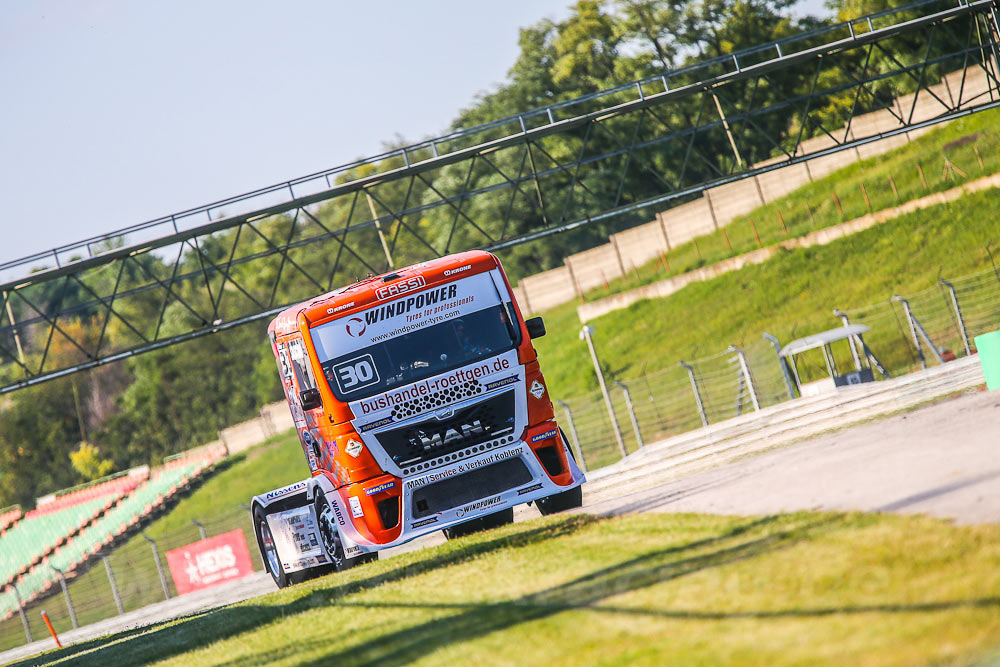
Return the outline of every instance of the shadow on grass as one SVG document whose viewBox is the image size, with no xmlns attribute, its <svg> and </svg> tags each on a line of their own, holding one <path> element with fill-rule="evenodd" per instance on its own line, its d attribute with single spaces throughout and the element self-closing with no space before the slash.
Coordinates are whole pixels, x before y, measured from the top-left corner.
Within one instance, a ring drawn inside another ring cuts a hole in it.
<svg viewBox="0 0 1000 667">
<path fill-rule="evenodd" d="M 384 572 L 339 583 L 313 591 L 285 604 L 273 605 L 240 605 L 201 612 L 161 624 L 128 630 L 106 637 L 83 642 L 14 664 L 27 667 L 55 662 L 66 664 L 136 665 L 167 659 L 253 629 L 282 618 L 318 607 L 338 604 L 339 599 L 363 590 L 398 581 L 436 569 L 453 565 L 505 548 L 522 547 L 567 535 L 601 519 L 587 515 L 571 515 L 557 522 L 482 541 L 472 540 L 456 549 L 450 549 Z M 313 582 L 302 587 L 308 589 L 317 583 Z M 344 575 L 333 574 L 331 580 Z M 321 586 L 325 580 L 317 580 Z"/>
<path fill-rule="evenodd" d="M 68 664 L 142 664 L 177 656 L 319 607 L 384 608 L 389 615 L 393 610 L 420 609 L 455 612 L 356 643 L 347 635 L 332 632 L 326 637 L 296 639 L 254 655 L 235 657 L 231 664 L 265 664 L 309 653 L 323 653 L 312 665 L 372 663 L 401 664 L 420 659 L 449 644 L 471 640 L 568 611 L 584 609 L 589 612 L 691 620 L 760 619 L 794 617 L 819 617 L 837 614 L 937 612 L 960 608 L 1000 608 L 1000 598 L 902 604 L 724 612 L 635 608 L 600 605 L 602 600 L 718 567 L 764 556 L 826 531 L 849 525 L 841 515 L 792 517 L 772 516 L 741 522 L 716 535 L 648 552 L 623 562 L 601 568 L 560 585 L 503 603 L 449 604 L 343 602 L 344 596 L 464 561 L 502 548 L 528 546 L 569 534 L 599 519 L 579 514 L 558 522 L 483 541 L 475 541 L 386 572 L 312 591 L 283 605 L 240 605 L 193 616 L 176 623 L 77 645 L 23 665 L 61 660 Z"/>
</svg>

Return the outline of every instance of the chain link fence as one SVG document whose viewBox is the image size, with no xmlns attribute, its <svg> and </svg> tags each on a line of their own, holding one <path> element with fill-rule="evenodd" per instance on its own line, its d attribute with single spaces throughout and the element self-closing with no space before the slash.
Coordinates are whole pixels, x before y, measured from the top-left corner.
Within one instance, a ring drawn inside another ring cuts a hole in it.
<svg viewBox="0 0 1000 667">
<path fill-rule="evenodd" d="M 641 442 L 647 444 L 786 401 L 797 395 L 791 379 L 779 359 L 777 341 L 765 334 L 761 339 L 741 349 L 733 347 L 712 356 L 678 363 L 677 367 L 627 378 L 615 378 L 608 386 L 615 419 L 629 453 L 635 451 Z M 1000 328 L 1000 271 L 991 269 L 953 279 L 941 279 L 937 286 L 904 297 L 896 295 L 882 302 L 843 311 L 831 304 L 830 329 L 845 323 L 866 325 L 872 330 L 863 337 L 891 376 L 898 376 L 975 353 L 975 336 Z M 614 425 L 600 391 L 559 401 L 556 416 L 572 426 L 571 440 L 588 468 L 593 469 L 616 462 L 621 457 L 615 442 Z M 820 379 L 828 373 L 821 355 L 813 359 L 806 355 L 797 364 L 802 379 Z M 837 368 L 854 368 L 853 349 L 846 344 L 833 351 Z"/>
</svg>

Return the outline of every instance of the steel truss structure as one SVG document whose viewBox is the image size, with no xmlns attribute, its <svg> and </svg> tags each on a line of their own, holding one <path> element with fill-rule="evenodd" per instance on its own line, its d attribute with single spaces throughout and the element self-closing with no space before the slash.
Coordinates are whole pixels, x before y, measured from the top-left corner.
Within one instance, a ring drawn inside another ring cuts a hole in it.
<svg viewBox="0 0 1000 667">
<path fill-rule="evenodd" d="M 292 303 L 390 267 L 471 248 L 499 251 L 571 230 L 595 229 L 614 221 L 655 212 L 717 186 L 999 105 L 998 0 L 926 0 L 823 28 L 479 126 L 1 265 L 0 275 L 0 394 L 268 317 Z M 892 130 L 867 130 L 851 124 L 860 115 L 881 110 L 895 118 Z M 943 96 L 934 90 L 944 74 L 959 84 Z M 965 82 L 974 74 L 988 86 L 969 91 Z M 917 117 L 916 108 L 934 102 L 932 117 Z"/>
</svg>

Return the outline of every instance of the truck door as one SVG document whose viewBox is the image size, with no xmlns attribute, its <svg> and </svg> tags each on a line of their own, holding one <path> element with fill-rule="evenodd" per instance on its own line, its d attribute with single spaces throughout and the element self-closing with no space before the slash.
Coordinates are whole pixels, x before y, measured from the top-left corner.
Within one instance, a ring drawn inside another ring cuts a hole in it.
<svg viewBox="0 0 1000 667">
<path fill-rule="evenodd" d="M 293 390 L 288 397 L 295 425 L 304 453 L 312 473 L 319 469 L 319 461 L 321 442 L 321 437 L 319 433 L 313 411 L 304 411 L 301 406 L 300 397 L 300 392 L 309 389 L 317 389 L 317 384 L 312 372 L 305 346 L 301 338 L 293 338 L 286 343 L 288 357 L 293 383 Z M 284 358 L 282 363 L 284 371 Z"/>
</svg>

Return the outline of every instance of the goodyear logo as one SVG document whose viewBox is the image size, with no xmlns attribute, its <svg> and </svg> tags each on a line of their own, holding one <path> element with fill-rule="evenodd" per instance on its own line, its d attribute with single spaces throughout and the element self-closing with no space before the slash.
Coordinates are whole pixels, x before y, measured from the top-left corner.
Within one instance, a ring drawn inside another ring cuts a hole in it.
<svg viewBox="0 0 1000 667">
<path fill-rule="evenodd" d="M 370 496 L 383 491 L 393 488 L 395 485 L 395 481 L 389 481 L 366 490 L 366 494 Z"/>
<path fill-rule="evenodd" d="M 551 438 L 557 435 L 557 429 L 552 429 L 545 432 L 531 437 L 531 441 L 536 442 L 547 439 Z"/>
<path fill-rule="evenodd" d="M 396 282 L 383 287 L 376 290 L 376 295 L 378 300 L 384 300 L 423 287 L 426 283 L 425 279 L 421 276 L 414 276 L 402 281 Z"/>
</svg>

